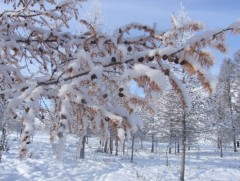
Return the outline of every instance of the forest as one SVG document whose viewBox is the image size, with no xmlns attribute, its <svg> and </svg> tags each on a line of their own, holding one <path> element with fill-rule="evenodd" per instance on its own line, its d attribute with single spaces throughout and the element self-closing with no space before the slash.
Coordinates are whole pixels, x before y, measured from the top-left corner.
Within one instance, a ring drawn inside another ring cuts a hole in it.
<svg viewBox="0 0 240 181">
<path fill-rule="evenodd" d="M 92 8 L 85 17 L 79 17 L 84 0 L 3 0 L 0 4 L 7 8 L 0 12 L 0 171 L 0 180 L 52 180 L 60 180 L 62 176 L 67 180 L 115 180 L 114 175 L 119 176 L 118 180 L 124 180 L 124 174 L 129 174 L 129 180 L 236 180 L 240 175 L 240 157 L 239 153 L 240 129 L 240 49 L 229 57 L 222 58 L 222 63 L 218 75 L 213 75 L 211 70 L 216 61 L 213 51 L 227 52 L 227 38 L 229 34 L 239 37 L 240 31 L 240 21 L 229 22 L 229 26 L 214 30 L 207 30 L 202 22 L 191 20 L 181 3 L 178 13 L 168 15 L 172 26 L 166 30 L 160 29 L 155 25 L 150 25 L 134 22 L 106 31 L 102 28 L 101 3 L 97 0 L 93 1 Z M 208 165 L 203 172 L 209 169 L 213 171 L 201 179 L 201 164 Z M 225 177 L 220 175 L 222 170 L 218 170 L 221 164 L 226 169 Z M 76 32 L 70 30 L 73 24 L 82 27 Z M 61 170 L 50 171 L 62 164 Z M 109 172 L 113 177 L 101 177 Z M 203 157 L 199 167 L 194 165 Z M 16 168 L 20 174 L 9 171 Z M 209 177 L 214 173 L 216 178 Z M 74 175 L 69 174 L 75 170 Z M 14 162 L 15 166 L 9 166 Z"/>
</svg>

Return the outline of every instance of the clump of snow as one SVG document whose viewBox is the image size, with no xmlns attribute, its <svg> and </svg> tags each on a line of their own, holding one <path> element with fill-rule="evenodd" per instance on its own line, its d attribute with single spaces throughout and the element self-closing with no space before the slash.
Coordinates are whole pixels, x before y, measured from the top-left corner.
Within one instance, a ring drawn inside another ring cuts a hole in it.
<svg viewBox="0 0 240 181">
<path fill-rule="evenodd" d="M 165 90 L 167 83 L 167 81 L 164 74 L 160 71 L 155 69 L 152 69 L 145 65 L 141 64 L 135 64 L 133 68 L 133 70 L 126 71 L 125 75 L 124 75 L 125 77 L 129 76 L 133 78 L 135 78 L 146 75 L 147 76 L 151 79 L 151 81 L 156 83 L 160 89 Z"/>
<path fill-rule="evenodd" d="M 120 122 L 122 122 L 122 117 L 112 113 L 108 111 L 105 111 L 104 115 L 112 120 L 116 120 Z"/>
<path fill-rule="evenodd" d="M 192 99 L 188 92 L 186 88 L 182 83 L 183 82 L 180 82 L 178 78 L 171 72 L 170 75 L 171 79 L 176 83 L 181 92 L 180 94 L 182 95 L 186 105 L 185 109 L 187 109 L 189 111 L 191 109 L 191 105 Z"/>
<path fill-rule="evenodd" d="M 240 28 L 240 20 L 239 20 L 235 22 L 230 25 L 229 28 L 238 29 Z"/>
<path fill-rule="evenodd" d="M 139 129 L 143 129 L 144 126 L 143 121 L 138 115 L 134 114 L 130 114 L 128 118 L 132 127 L 132 129 L 134 132 L 138 130 Z"/>
<path fill-rule="evenodd" d="M 117 131 L 118 136 L 121 141 L 124 141 L 125 137 L 125 132 L 123 128 L 118 128 Z"/>
<path fill-rule="evenodd" d="M 98 77 L 96 78 L 101 77 L 103 70 L 103 66 L 99 65 L 98 65 L 94 67 L 93 67 L 91 71 L 89 73 L 90 76 L 94 74 L 97 76 Z"/>
</svg>

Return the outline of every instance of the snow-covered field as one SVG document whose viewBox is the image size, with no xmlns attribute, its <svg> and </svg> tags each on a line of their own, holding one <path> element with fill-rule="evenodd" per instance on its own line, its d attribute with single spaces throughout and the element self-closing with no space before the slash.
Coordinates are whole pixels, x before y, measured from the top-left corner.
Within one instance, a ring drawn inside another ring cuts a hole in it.
<svg viewBox="0 0 240 181">
<path fill-rule="evenodd" d="M 37 133 L 32 144 L 33 157 L 20 161 L 18 158 L 18 149 L 19 141 L 11 139 L 10 142 L 12 146 L 8 153 L 4 153 L 2 163 L 0 163 L 0 181 L 13 181 L 17 180 L 26 181 L 43 181 L 47 180 L 56 181 L 60 180 L 63 181 L 71 180 L 84 181 L 123 181 L 132 180 L 161 181 L 171 181 L 178 180 L 179 175 L 180 155 L 169 154 L 169 166 L 166 166 L 166 149 L 163 145 L 159 145 L 157 153 L 150 153 L 150 150 L 146 148 L 147 143 L 145 143 L 145 149 L 136 151 L 134 159 L 134 163 L 130 163 L 130 150 L 128 150 L 128 154 L 124 155 L 120 152 L 118 156 L 111 155 L 103 153 L 96 152 L 99 141 L 95 138 L 90 138 L 86 151 L 86 159 L 82 160 L 76 159 L 76 147 L 74 139 L 70 139 L 66 147 L 63 161 L 57 161 L 53 153 L 46 134 Z M 204 146 L 200 146 L 200 152 L 197 148 L 187 151 L 186 164 L 186 173 L 185 180 L 194 181 L 240 181 L 240 152 L 234 153 L 228 147 L 224 152 L 224 158 L 219 158 L 219 152 L 212 146 Z"/>
</svg>

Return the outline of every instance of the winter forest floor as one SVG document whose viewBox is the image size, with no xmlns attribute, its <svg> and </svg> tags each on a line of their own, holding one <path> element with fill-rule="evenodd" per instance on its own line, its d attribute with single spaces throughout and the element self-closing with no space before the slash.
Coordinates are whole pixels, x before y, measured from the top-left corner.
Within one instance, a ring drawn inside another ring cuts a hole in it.
<svg viewBox="0 0 240 181">
<path fill-rule="evenodd" d="M 166 146 L 163 144 L 158 144 L 158 148 L 157 153 L 150 153 L 150 143 L 144 142 L 144 149 L 140 149 L 139 143 L 136 144 L 136 150 L 134 157 L 134 162 L 130 164 L 130 149 L 127 150 L 127 154 L 123 155 L 120 151 L 118 156 L 116 156 L 104 153 L 97 152 L 99 142 L 97 138 L 89 138 L 89 142 L 86 147 L 86 159 L 76 159 L 76 146 L 74 138 L 69 138 L 65 150 L 63 161 L 57 161 L 52 151 L 48 135 L 38 132 L 34 138 L 32 145 L 33 157 L 20 161 L 18 158 L 18 149 L 19 141 L 12 136 L 10 140 L 11 148 L 8 153 L 4 153 L 2 161 L 0 164 L 0 180 L 3 181 L 31 181 L 47 181 L 65 181 L 69 180 L 78 181 L 132 181 L 136 180 L 145 181 L 174 181 L 179 179 L 180 155 L 170 154 L 168 157 L 169 166 L 166 166 Z M 219 158 L 219 151 L 211 145 L 202 145 L 187 152 L 186 161 L 186 173 L 185 180 L 194 181 L 240 181 L 240 152 L 234 153 L 229 148 L 225 148 L 223 158 Z"/>
</svg>

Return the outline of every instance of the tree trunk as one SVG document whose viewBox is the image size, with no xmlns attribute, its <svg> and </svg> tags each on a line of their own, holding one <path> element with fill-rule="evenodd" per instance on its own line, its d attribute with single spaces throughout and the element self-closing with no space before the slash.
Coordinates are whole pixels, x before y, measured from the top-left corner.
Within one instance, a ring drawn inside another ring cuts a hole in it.
<svg viewBox="0 0 240 181">
<path fill-rule="evenodd" d="M 80 152 L 80 158 L 83 159 L 85 158 L 85 146 L 86 140 L 86 136 L 84 136 L 82 140 L 82 146 Z"/>
<path fill-rule="evenodd" d="M 110 152 L 111 155 L 113 152 L 113 140 L 111 136 L 110 138 L 109 146 Z"/>
<path fill-rule="evenodd" d="M 115 143 L 116 149 L 115 156 L 118 156 L 118 140 L 116 140 Z"/>
<path fill-rule="evenodd" d="M 220 157 L 223 157 L 223 152 L 222 145 L 222 141 L 223 140 L 219 139 L 220 151 Z"/>
<path fill-rule="evenodd" d="M 217 143 L 217 148 L 220 149 L 220 138 L 218 134 Z"/>
<path fill-rule="evenodd" d="M 170 128 L 170 132 L 169 145 L 168 153 L 171 154 L 172 152 L 172 145 L 173 131 L 173 124 L 171 121 Z"/>
<path fill-rule="evenodd" d="M 2 159 L 2 153 L 4 150 L 4 126 L 2 129 L 2 133 L 0 141 L 0 163 Z"/>
<path fill-rule="evenodd" d="M 6 151 L 6 153 L 9 149 L 9 147 L 7 137 L 8 131 L 7 133 L 7 128 L 5 128 L 6 124 L 5 127 L 3 124 L 2 130 L 2 134 L 0 140 L 0 150 L 2 151 Z"/>
<path fill-rule="evenodd" d="M 133 162 L 133 158 L 134 150 L 134 134 L 132 134 L 132 141 L 131 154 L 131 158 L 130 162 Z"/>
<path fill-rule="evenodd" d="M 178 138 L 177 147 L 177 153 L 180 153 L 180 145 L 179 140 Z"/>
<path fill-rule="evenodd" d="M 158 141 L 155 141 L 155 153 L 159 152 L 158 151 Z"/>
<path fill-rule="evenodd" d="M 20 130 L 20 139 L 22 134 L 23 129 L 22 127 Z"/>
<path fill-rule="evenodd" d="M 168 153 L 168 148 L 166 151 L 166 166 L 169 166 Z"/>
<path fill-rule="evenodd" d="M 5 146 L 6 142 L 6 130 L 3 125 L 2 132 L 2 136 L 1 140 L 2 144 L 2 150 L 5 151 L 5 148 L 6 144 Z"/>
<path fill-rule="evenodd" d="M 234 130 L 233 137 L 233 148 L 234 152 L 237 152 L 237 145 L 235 131 L 235 127 L 233 125 L 233 132 Z"/>
<path fill-rule="evenodd" d="M 105 141 L 104 149 L 104 153 L 108 153 L 108 140 Z"/>
<path fill-rule="evenodd" d="M 123 150 L 123 156 L 125 153 L 125 149 L 126 139 L 124 139 L 123 143 L 123 147 L 122 152 Z"/>
<path fill-rule="evenodd" d="M 175 138 L 174 151 L 176 156 L 177 150 L 177 143 Z"/>
<path fill-rule="evenodd" d="M 185 165 L 186 149 L 186 116 L 184 111 L 182 122 L 182 148 L 181 161 L 180 176 L 180 181 L 184 181 L 185 171 Z"/>
<path fill-rule="evenodd" d="M 154 134 L 152 134 L 152 144 L 151 151 L 153 154 L 154 150 Z"/>
</svg>

